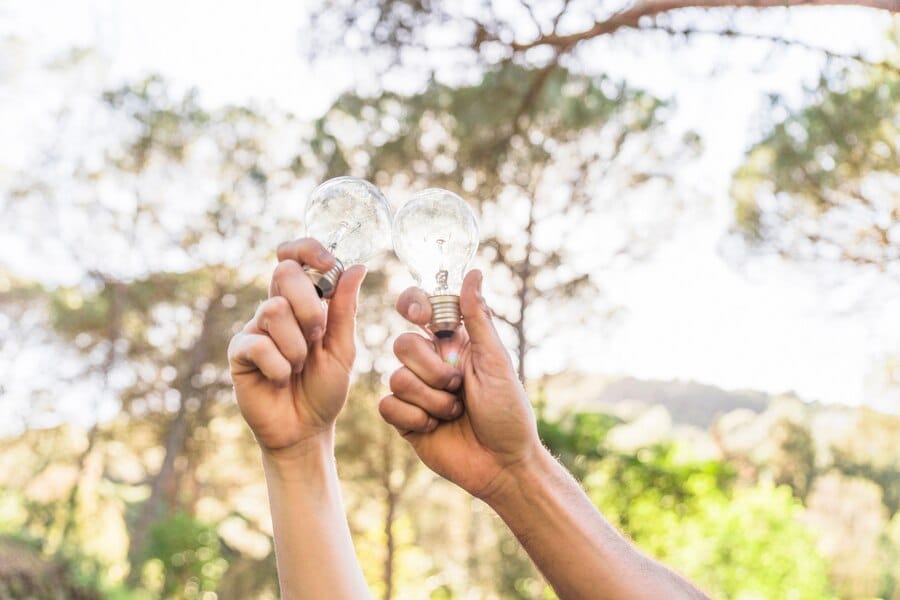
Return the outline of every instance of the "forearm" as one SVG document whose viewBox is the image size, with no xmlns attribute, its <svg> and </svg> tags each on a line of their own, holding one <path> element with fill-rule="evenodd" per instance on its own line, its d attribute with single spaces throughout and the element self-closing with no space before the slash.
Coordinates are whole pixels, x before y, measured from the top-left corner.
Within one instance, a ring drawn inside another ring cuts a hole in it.
<svg viewBox="0 0 900 600">
<path fill-rule="evenodd" d="M 273 523 L 278 574 L 282 597 L 286 600 L 330 598 L 341 599 L 369 598 L 369 592 L 356 556 L 342 504 L 340 489 L 333 453 L 333 435 L 329 434 L 304 443 L 302 447 L 291 451 L 290 455 L 273 456 L 263 451 L 263 459 Z"/>
<path fill-rule="evenodd" d="M 703 594 L 681 577 L 642 554 L 604 519 L 575 480 L 546 450 L 541 449 L 531 461 L 506 475 L 485 499 L 507 524 L 560 597 L 567 600 L 573 599 L 706 598 Z"/>
</svg>

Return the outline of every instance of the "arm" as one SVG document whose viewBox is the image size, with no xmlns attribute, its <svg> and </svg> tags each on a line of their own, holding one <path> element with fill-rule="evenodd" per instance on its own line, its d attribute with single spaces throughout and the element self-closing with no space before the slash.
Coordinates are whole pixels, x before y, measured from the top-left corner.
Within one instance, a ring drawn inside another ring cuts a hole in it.
<svg viewBox="0 0 900 600">
<path fill-rule="evenodd" d="M 410 442 L 421 459 L 433 470 L 488 503 L 508 525 L 560 597 L 567 599 L 706 598 L 700 591 L 662 565 L 644 556 L 606 521 L 574 480 L 541 445 L 529 402 L 491 320 L 491 312 L 480 294 L 481 274 L 474 270 L 465 280 L 459 302 L 465 325 L 449 340 L 427 339 L 411 332 L 398 338 L 394 350 L 404 366 L 391 377 L 391 394 L 380 401 L 381 415 Z M 398 301 L 398 311 L 413 323 L 423 326 L 430 320 L 430 305 L 421 290 L 407 290 Z M 452 366 L 443 358 L 456 351 L 459 362 Z"/>
<path fill-rule="evenodd" d="M 326 310 L 300 263 L 326 270 L 334 266 L 333 259 L 314 240 L 302 239 L 278 247 L 279 262 L 271 280 L 269 298 L 261 304 L 256 314 L 231 341 L 228 354 L 238 407 L 257 439 L 261 450 L 272 516 L 277 566 L 282 598 L 289 599 L 347 598 L 356 599 L 370 596 L 354 551 L 341 500 L 334 458 L 334 422 L 346 400 L 355 352 L 354 338 L 357 297 L 366 270 L 355 266 L 343 273 Z"/>
<path fill-rule="evenodd" d="M 707 597 L 681 577 L 642 554 L 607 522 L 571 475 L 543 447 L 532 460 L 506 472 L 485 500 L 505 522 L 561 598 L 668 598 L 701 599 Z"/>
<path fill-rule="evenodd" d="M 288 457 L 263 453 L 263 461 L 273 522 L 277 568 L 283 598 L 362 598 L 370 596 L 356 557 L 343 508 L 333 451 L 333 433 L 309 440 Z"/>
</svg>

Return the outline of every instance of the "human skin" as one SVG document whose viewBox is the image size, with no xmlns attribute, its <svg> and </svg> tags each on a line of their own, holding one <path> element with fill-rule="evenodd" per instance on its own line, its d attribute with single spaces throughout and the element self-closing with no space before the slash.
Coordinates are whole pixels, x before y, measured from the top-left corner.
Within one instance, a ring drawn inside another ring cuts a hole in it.
<svg viewBox="0 0 900 600">
<path fill-rule="evenodd" d="M 397 429 L 429 468 L 489 504 L 506 523 L 559 596 L 564 599 L 613 599 L 708 598 L 688 581 L 642 553 L 607 522 L 574 479 L 542 446 L 528 399 L 494 327 L 491 312 L 481 294 L 482 274 L 476 270 L 467 275 L 460 294 L 460 307 L 464 323 L 449 341 L 407 332 L 398 337 L 393 348 L 403 366 L 390 377 L 391 394 L 381 400 L 379 408 L 383 418 Z M 424 329 L 432 316 L 429 301 L 423 291 L 412 287 L 399 297 L 396 308 L 406 319 Z"/>
<path fill-rule="evenodd" d="M 228 356 L 238 407 L 254 434 L 261 450 L 273 523 L 277 566 L 282 599 L 355 599 L 371 597 L 356 557 L 344 512 L 334 455 L 334 422 L 346 401 L 355 354 L 354 334 L 358 292 L 366 272 L 363 266 L 350 267 L 341 275 L 332 298 L 325 307 L 301 265 L 308 265 L 323 272 L 335 265 L 334 260 L 317 241 L 301 239 L 278 246 L 278 263 L 270 283 L 269 296 L 242 330 L 230 341 Z"/>
</svg>

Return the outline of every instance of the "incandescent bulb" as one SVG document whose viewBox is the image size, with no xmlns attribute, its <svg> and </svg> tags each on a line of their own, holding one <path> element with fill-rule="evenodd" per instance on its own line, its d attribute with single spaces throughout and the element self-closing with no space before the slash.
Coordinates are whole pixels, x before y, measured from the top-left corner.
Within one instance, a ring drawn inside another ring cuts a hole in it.
<svg viewBox="0 0 900 600">
<path fill-rule="evenodd" d="M 338 278 L 346 267 L 362 263 L 390 245 L 391 212 L 387 201 L 379 189 L 367 181 L 357 178 L 344 176 L 327 180 L 315 188 L 307 202 L 305 213 L 306 235 L 320 242 L 337 260 L 336 266 L 324 273 L 306 266 L 305 270 L 312 279 L 320 296 L 329 297 L 333 292 Z"/>
<path fill-rule="evenodd" d="M 429 296 L 432 307 L 431 331 L 438 337 L 450 337 L 460 323 L 459 294 L 467 266 L 477 250 L 479 239 L 478 225 L 472 209 L 462 198 L 447 190 L 431 188 L 415 194 L 395 215 L 392 234 L 395 252 L 406 265 L 418 284 Z"/>
</svg>

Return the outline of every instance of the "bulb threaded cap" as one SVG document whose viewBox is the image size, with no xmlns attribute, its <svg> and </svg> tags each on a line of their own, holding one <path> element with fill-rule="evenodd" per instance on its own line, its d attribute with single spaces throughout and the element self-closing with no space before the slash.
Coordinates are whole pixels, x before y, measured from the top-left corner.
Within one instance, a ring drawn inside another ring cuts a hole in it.
<svg viewBox="0 0 900 600">
<path fill-rule="evenodd" d="M 330 298 L 333 294 L 338 280 L 344 269 L 342 264 L 339 260 L 335 259 L 336 265 L 324 273 L 309 266 L 303 266 L 304 270 L 311 279 L 320 298 Z"/>
<path fill-rule="evenodd" d="M 451 337 L 461 322 L 461 316 L 459 304 L 459 296 L 455 295 L 436 295 L 429 298 L 432 310 L 432 317 L 429 325 L 432 332 L 439 338 L 444 338 Z"/>
</svg>

